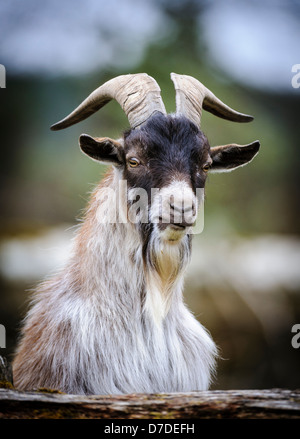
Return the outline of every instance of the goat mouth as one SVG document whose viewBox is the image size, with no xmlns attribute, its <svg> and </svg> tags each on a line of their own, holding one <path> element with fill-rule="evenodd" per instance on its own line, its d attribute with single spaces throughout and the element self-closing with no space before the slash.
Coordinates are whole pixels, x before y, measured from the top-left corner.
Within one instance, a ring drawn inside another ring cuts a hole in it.
<svg viewBox="0 0 300 439">
<path fill-rule="evenodd" d="M 185 222 L 179 223 L 166 223 L 160 222 L 156 225 L 158 225 L 158 228 L 162 231 L 166 231 L 164 230 L 168 229 L 174 232 L 182 233 L 187 229 L 185 228 L 190 227 L 194 225 L 194 223 L 189 223 Z"/>
<path fill-rule="evenodd" d="M 185 229 L 187 226 L 183 224 L 179 224 L 173 223 L 175 224 L 168 224 L 168 225 L 171 229 L 180 231 L 181 230 L 185 230 Z"/>
</svg>

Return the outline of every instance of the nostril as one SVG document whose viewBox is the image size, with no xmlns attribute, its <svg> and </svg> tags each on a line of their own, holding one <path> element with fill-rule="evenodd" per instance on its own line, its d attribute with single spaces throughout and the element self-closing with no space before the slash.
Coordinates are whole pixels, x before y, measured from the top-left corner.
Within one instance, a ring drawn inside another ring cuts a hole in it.
<svg viewBox="0 0 300 439">
<path fill-rule="evenodd" d="M 177 206 L 171 203 L 170 204 L 171 211 L 172 210 L 176 212 L 183 213 L 186 211 L 184 210 L 186 209 L 182 208 L 182 205 L 178 206 L 177 204 Z"/>
<path fill-rule="evenodd" d="M 195 211 L 195 207 L 194 203 L 190 204 L 189 202 L 187 206 L 183 205 L 185 204 L 178 206 L 176 206 L 172 203 L 170 203 L 170 206 L 171 210 L 181 213 L 187 213 L 192 212 L 194 215 Z"/>
</svg>

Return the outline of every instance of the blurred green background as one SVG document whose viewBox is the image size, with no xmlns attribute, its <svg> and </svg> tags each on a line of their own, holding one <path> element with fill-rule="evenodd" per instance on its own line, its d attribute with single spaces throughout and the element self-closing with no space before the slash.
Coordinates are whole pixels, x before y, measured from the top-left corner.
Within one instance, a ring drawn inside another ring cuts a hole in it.
<svg viewBox="0 0 300 439">
<path fill-rule="evenodd" d="M 216 340 L 221 354 L 214 389 L 286 387 L 295 388 L 300 386 L 300 350 L 291 346 L 291 327 L 300 321 L 300 201 L 299 196 L 300 174 L 299 116 L 300 88 L 292 87 L 293 65 L 300 63 L 300 2 L 295 0 L 228 1 L 190 0 L 109 0 L 61 1 L 12 0 L 0 3 L 0 63 L 6 67 L 6 88 L 0 89 L 0 119 L 1 133 L 0 188 L 0 323 L 6 327 L 6 348 L 0 348 L 0 354 L 12 359 L 20 323 L 27 309 L 30 290 L 43 278 L 56 270 L 66 260 L 73 230 L 89 197 L 89 193 L 105 172 L 105 168 L 84 157 L 77 146 L 80 133 L 118 138 L 128 123 L 118 104 L 113 102 L 85 121 L 62 132 L 51 132 L 49 126 L 68 114 L 93 90 L 106 80 L 120 74 L 146 72 L 157 80 L 162 90 L 162 97 L 169 112 L 175 111 L 175 92 L 169 75 L 172 71 L 196 77 L 232 108 L 256 117 L 251 124 L 238 124 L 222 120 L 204 112 L 202 126 L 212 146 L 231 142 L 243 144 L 260 139 L 261 151 L 250 165 L 231 173 L 210 175 L 206 186 L 205 231 L 195 237 L 193 258 L 187 274 L 185 289 L 186 302 Z"/>
</svg>

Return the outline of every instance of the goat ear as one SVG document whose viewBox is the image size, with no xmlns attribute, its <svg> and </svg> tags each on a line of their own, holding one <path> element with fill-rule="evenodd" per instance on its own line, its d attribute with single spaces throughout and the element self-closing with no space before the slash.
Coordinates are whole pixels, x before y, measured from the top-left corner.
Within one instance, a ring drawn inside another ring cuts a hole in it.
<svg viewBox="0 0 300 439">
<path fill-rule="evenodd" d="M 94 138 L 86 134 L 82 134 L 79 139 L 79 143 L 80 147 L 83 152 L 94 160 L 102 162 L 106 164 L 121 165 L 124 163 L 123 157 L 123 147 L 122 142 L 111 139 L 107 137 L 101 138 Z"/>
<path fill-rule="evenodd" d="M 212 147 L 210 154 L 213 161 L 211 167 L 211 172 L 223 172 L 230 171 L 238 167 L 243 166 L 250 162 L 255 156 L 258 152 L 260 147 L 260 141 L 256 141 L 246 145 L 229 144 L 220 146 Z"/>
</svg>

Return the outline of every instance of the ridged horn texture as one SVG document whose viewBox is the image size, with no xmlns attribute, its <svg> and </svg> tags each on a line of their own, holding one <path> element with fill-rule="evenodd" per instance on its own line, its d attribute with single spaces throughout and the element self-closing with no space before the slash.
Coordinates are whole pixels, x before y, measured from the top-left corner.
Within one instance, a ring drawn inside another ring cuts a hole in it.
<svg viewBox="0 0 300 439">
<path fill-rule="evenodd" d="M 139 74 L 134 74 L 122 75 L 112 79 L 102 85 L 94 91 L 69 115 L 62 120 L 51 126 L 51 130 L 58 130 L 66 128 L 87 118 L 100 109 L 106 104 L 113 99 L 119 103 L 128 118 L 131 128 L 136 128 L 145 122 L 156 112 L 166 114 L 165 106 L 162 100 L 159 87 L 156 81 L 151 77 L 144 73 Z"/>
<path fill-rule="evenodd" d="M 200 126 L 201 122 L 202 108 L 221 118 L 237 122 L 249 122 L 253 120 L 252 116 L 240 113 L 230 108 L 220 100 L 208 89 L 199 81 L 190 76 L 171 73 L 171 78 L 174 84 L 176 92 L 176 114 L 180 114 L 185 116 L 198 126 Z"/>
</svg>

